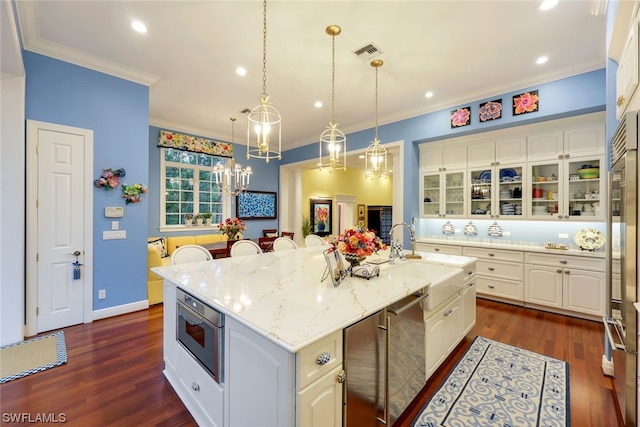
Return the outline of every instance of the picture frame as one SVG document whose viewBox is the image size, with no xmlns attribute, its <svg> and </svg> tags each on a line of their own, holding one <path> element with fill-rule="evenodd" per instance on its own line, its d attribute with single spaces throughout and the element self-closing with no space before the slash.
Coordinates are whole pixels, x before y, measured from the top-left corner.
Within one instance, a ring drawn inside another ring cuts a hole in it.
<svg viewBox="0 0 640 427">
<path fill-rule="evenodd" d="M 357 215 L 358 215 L 357 219 L 360 220 L 364 220 L 365 218 L 365 205 L 363 204 L 358 204 L 357 207 Z"/>
<path fill-rule="evenodd" d="M 321 236 L 326 236 L 332 234 L 332 199 L 322 199 L 319 198 L 310 200 L 310 211 L 311 233 Z"/>
<path fill-rule="evenodd" d="M 321 281 L 324 281 L 328 275 L 330 277 L 334 287 L 337 287 L 346 276 L 347 276 L 348 272 L 342 260 L 342 257 L 339 252 L 334 246 L 323 251 L 323 253 L 327 266 L 325 270 L 325 274 Z"/>
<path fill-rule="evenodd" d="M 236 197 L 236 217 L 243 220 L 273 219 L 277 219 L 277 192 L 261 191 L 246 191 L 239 193 Z"/>
</svg>

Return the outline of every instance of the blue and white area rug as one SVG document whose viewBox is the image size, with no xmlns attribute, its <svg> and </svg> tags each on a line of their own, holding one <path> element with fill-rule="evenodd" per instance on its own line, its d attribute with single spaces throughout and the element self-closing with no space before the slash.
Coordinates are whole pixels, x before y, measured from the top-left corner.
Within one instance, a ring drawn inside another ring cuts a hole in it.
<svg viewBox="0 0 640 427">
<path fill-rule="evenodd" d="M 483 337 L 477 337 L 465 354 L 424 408 L 422 412 L 414 421 L 414 427 L 471 427 L 476 426 L 521 427 L 535 426 L 546 427 L 570 426 L 569 375 L 569 366 L 566 362 L 487 339 Z"/>
<path fill-rule="evenodd" d="M 67 362 L 67 353 L 64 332 L 60 331 L 54 333 L 38 337 L 28 340 L 0 347 L 0 384 L 13 380 L 57 366 Z"/>
</svg>

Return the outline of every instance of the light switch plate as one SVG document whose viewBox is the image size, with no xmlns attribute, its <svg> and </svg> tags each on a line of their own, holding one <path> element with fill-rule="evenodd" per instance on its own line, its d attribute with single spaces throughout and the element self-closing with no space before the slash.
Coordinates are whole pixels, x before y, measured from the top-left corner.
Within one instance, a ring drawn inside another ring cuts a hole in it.
<svg viewBox="0 0 640 427">
<path fill-rule="evenodd" d="M 122 207 L 105 207 L 105 212 L 104 210 L 105 217 L 110 218 L 119 218 L 124 216 L 124 208 Z"/>
</svg>

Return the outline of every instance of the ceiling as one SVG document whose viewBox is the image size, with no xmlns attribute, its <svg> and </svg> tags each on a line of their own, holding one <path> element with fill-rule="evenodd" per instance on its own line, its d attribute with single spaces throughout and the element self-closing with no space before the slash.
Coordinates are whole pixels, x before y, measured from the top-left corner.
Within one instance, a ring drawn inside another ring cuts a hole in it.
<svg viewBox="0 0 640 427">
<path fill-rule="evenodd" d="M 378 116 L 380 125 L 549 81 L 605 67 L 605 16 L 589 14 L 590 1 L 561 1 L 552 11 L 538 11 L 539 1 L 518 0 L 504 1 L 456 0 L 434 1 L 342 1 L 270 0 L 267 6 L 267 66 L 266 92 L 282 116 L 283 149 L 316 142 L 331 118 L 332 39 L 324 30 L 330 24 L 341 25 L 342 33 L 335 38 L 335 120 L 345 134 L 375 126 L 375 69 L 369 65 L 374 57 L 385 62 L 378 72 Z M 149 85 L 151 125 L 231 141 L 231 116 L 236 117 L 235 142 L 246 141 L 246 119 L 241 110 L 254 108 L 262 91 L 263 3 L 255 0 L 167 1 L 32 1 L 16 0 L 21 38 L 25 49 Z M 382 53 L 362 60 L 353 51 L 372 43 Z M 135 18 L 145 22 L 149 32 L 136 34 L 129 25 Z M 548 62 L 539 66 L 535 62 L 538 56 L 548 55 Z M 239 65 L 248 70 L 243 78 L 234 73 Z M 313 106 L 317 100 L 325 104 L 319 109 Z M 433 98 L 425 98 L 426 91 L 433 91 Z"/>
</svg>

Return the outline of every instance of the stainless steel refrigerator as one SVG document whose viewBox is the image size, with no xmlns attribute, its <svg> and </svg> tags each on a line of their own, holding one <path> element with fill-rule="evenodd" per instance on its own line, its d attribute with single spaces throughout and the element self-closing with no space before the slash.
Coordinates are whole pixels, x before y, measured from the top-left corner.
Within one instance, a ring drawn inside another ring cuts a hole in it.
<svg viewBox="0 0 640 427">
<path fill-rule="evenodd" d="M 636 426 L 637 410 L 638 361 L 637 357 L 638 343 L 638 313 L 633 305 L 638 301 L 637 278 L 638 254 L 637 250 L 638 236 L 638 111 L 625 114 L 611 141 L 609 183 L 607 250 L 608 279 L 607 296 L 608 306 L 607 315 L 604 319 L 605 330 L 612 352 L 614 382 L 618 406 L 627 427 Z M 619 261 L 620 266 L 619 279 L 611 267 Z"/>
</svg>

